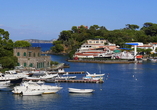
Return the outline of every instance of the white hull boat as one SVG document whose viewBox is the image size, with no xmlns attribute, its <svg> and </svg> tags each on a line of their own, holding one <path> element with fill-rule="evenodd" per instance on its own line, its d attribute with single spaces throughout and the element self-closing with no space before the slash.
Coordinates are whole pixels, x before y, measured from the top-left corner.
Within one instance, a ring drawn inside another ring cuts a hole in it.
<svg viewBox="0 0 157 110">
<path fill-rule="evenodd" d="M 88 71 L 86 76 L 89 76 L 93 77 L 96 76 L 94 77 L 99 76 L 101 77 L 105 75 L 106 74 L 99 74 L 93 73 L 95 74 L 90 74 Z"/>
<path fill-rule="evenodd" d="M 32 96 L 42 95 L 43 92 L 42 91 L 38 91 L 31 89 L 33 90 L 29 90 L 23 91 L 21 93 L 23 96 L 28 95 L 26 96 L 31 96 L 34 95 Z"/>
<path fill-rule="evenodd" d="M 26 91 L 28 89 L 32 89 L 30 90 L 34 89 L 36 91 L 40 91 L 44 93 L 42 94 L 46 94 L 55 93 L 62 89 L 62 87 L 56 86 L 47 85 L 43 84 L 42 85 L 34 82 L 26 82 L 22 83 L 20 86 L 16 86 L 14 87 L 12 92 L 15 94 L 18 94 L 22 92 L 22 91 Z"/>
<path fill-rule="evenodd" d="M 0 84 L 0 91 L 11 91 L 11 88 L 9 87 L 10 85 L 10 81 L 1 81 Z"/>
<path fill-rule="evenodd" d="M 68 91 L 71 93 L 91 93 L 95 90 L 91 89 L 80 89 L 72 88 L 68 88 Z"/>
<path fill-rule="evenodd" d="M 35 79 L 34 80 L 44 79 L 48 79 L 53 78 L 59 75 L 57 74 L 45 74 L 45 75 L 37 77 L 26 77 L 26 79 L 31 79 L 29 80 L 33 79 L 31 80 Z"/>
<path fill-rule="evenodd" d="M 67 80 L 72 79 L 76 79 L 76 76 L 59 76 L 54 79 L 59 80 Z"/>
<path fill-rule="evenodd" d="M 85 77 L 82 78 L 85 80 L 93 80 L 98 81 L 99 79 L 99 81 L 103 80 L 103 76 L 106 74 L 99 74 L 93 73 L 95 74 L 90 74 L 88 71 Z"/>
</svg>

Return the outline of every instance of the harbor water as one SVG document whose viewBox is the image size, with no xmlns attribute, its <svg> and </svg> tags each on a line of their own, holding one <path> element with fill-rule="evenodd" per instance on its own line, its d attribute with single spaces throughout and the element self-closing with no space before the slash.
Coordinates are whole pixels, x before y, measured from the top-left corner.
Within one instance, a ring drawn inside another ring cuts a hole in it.
<svg viewBox="0 0 157 110">
<path fill-rule="evenodd" d="M 141 63 L 123 64 L 108 64 L 90 63 L 66 62 L 67 56 L 57 55 L 50 55 L 53 61 L 57 61 L 61 63 L 65 63 L 70 65 L 70 68 L 65 68 L 65 71 L 87 71 L 91 73 L 105 73 L 104 79 L 104 83 L 46 83 L 52 85 L 59 85 L 64 88 L 56 94 L 45 94 L 41 96 L 26 96 L 14 95 L 10 92 L 0 92 L 0 110 L 156 110 L 157 108 L 156 101 L 157 103 L 157 62 L 151 62 L 145 61 Z M 92 93 L 88 94 L 77 94 L 68 92 L 68 88 L 84 88 L 82 89 L 88 88 L 96 90 Z M 75 74 L 78 78 L 82 78 L 86 74 Z"/>
</svg>

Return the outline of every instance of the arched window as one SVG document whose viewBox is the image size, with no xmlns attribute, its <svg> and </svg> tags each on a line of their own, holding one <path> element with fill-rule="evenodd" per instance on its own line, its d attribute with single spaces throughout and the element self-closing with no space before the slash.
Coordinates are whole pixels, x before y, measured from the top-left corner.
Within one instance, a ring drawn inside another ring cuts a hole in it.
<svg viewBox="0 0 157 110">
<path fill-rule="evenodd" d="M 17 56 L 20 56 L 20 52 L 17 52 Z"/>
<path fill-rule="evenodd" d="M 24 51 L 23 56 L 26 56 L 26 52 L 25 53 Z"/>
</svg>

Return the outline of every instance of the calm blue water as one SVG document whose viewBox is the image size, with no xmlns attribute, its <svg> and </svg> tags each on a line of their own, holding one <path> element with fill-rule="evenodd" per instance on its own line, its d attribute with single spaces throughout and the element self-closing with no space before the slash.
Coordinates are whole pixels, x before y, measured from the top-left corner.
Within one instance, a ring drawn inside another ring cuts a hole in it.
<svg viewBox="0 0 157 110">
<path fill-rule="evenodd" d="M 41 51 L 44 51 L 42 52 L 50 50 L 50 48 L 54 45 L 51 43 L 31 43 L 32 47 L 41 47 Z"/>
<path fill-rule="evenodd" d="M 103 84 L 95 83 L 60 83 L 58 84 L 64 88 L 56 94 L 48 94 L 40 96 L 22 96 L 14 95 L 9 92 L 0 92 L 0 110 L 6 109 L 9 110 L 84 110 L 82 109 L 89 110 L 156 110 L 157 108 L 156 101 L 157 103 L 157 63 L 145 62 L 138 64 L 108 64 L 86 63 L 79 63 L 67 62 L 64 60 L 68 57 L 59 55 L 51 55 L 52 60 L 65 63 L 70 64 L 70 68 L 65 68 L 65 71 L 87 71 L 92 73 L 96 72 L 97 73 L 106 73 L 105 77 L 105 81 Z M 95 89 L 94 93 L 90 94 L 72 94 L 68 93 L 68 87 L 85 88 L 90 88 Z M 76 76 L 80 77 L 79 78 L 84 76 L 84 74 L 80 74 Z M 54 83 L 48 83 L 46 84 L 54 85 Z"/>
</svg>

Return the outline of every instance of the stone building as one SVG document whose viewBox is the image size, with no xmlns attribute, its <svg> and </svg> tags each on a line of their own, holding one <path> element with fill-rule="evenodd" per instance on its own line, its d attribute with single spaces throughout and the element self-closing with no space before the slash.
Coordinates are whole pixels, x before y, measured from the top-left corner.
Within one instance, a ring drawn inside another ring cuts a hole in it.
<svg viewBox="0 0 157 110">
<path fill-rule="evenodd" d="M 51 57 L 49 56 L 45 56 L 41 54 L 41 48 L 39 47 L 16 47 L 18 48 L 14 48 L 14 57 L 15 55 L 18 59 L 18 66 L 22 66 L 26 68 L 30 68 L 31 67 L 36 69 L 40 69 L 45 68 L 45 69 L 49 67 L 50 67 L 50 65 Z"/>
</svg>

